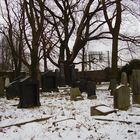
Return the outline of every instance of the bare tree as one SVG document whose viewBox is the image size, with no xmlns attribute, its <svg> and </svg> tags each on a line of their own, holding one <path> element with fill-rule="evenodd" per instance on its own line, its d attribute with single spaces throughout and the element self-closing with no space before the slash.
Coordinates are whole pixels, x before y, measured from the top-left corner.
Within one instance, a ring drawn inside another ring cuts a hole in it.
<svg viewBox="0 0 140 140">
<path fill-rule="evenodd" d="M 7 39 L 8 45 L 10 48 L 14 65 L 15 77 L 19 76 L 20 74 L 21 69 L 22 65 L 22 61 L 23 47 L 23 11 L 22 11 L 23 9 L 21 1 L 18 2 L 14 1 L 16 3 L 12 3 L 12 1 L 8 0 L 4 0 L 5 8 L 5 10 L 4 11 L 2 6 L 1 8 L 2 16 L 4 20 L 4 23 L 3 23 L 0 31 L 5 37 Z M 28 64 L 26 63 L 28 62 L 24 61 L 25 64 Z M 14 9 L 13 7 L 14 5 Z"/>
<path fill-rule="evenodd" d="M 73 63 L 79 52 L 82 48 L 84 48 L 88 41 L 96 40 L 104 38 L 108 38 L 108 34 L 110 33 L 102 30 L 104 25 L 106 21 L 102 20 L 100 13 L 102 9 L 102 5 L 100 1 L 89 0 L 85 2 L 86 1 L 78 0 L 73 1 L 71 0 L 60 0 L 62 1 L 57 0 L 53 0 L 52 2 L 51 0 L 52 7 L 48 5 L 45 5 L 46 14 L 45 18 L 49 25 L 50 26 L 54 27 L 55 31 L 54 36 L 57 42 L 59 39 L 58 47 L 59 45 L 59 56 L 58 60 L 55 64 L 60 67 L 60 64 L 64 64 L 65 78 L 68 85 L 71 78 L 71 72 L 70 67 Z M 70 46 L 70 42 L 73 38 L 74 41 L 72 42 L 74 42 L 72 46 Z M 109 7 L 109 2 L 108 5 Z"/>
<path fill-rule="evenodd" d="M 111 79 L 113 79 L 117 81 L 117 74 L 118 68 L 117 70 L 118 54 L 118 44 L 120 29 L 121 21 L 122 11 L 121 4 L 121 0 L 114 0 L 113 2 L 115 5 L 113 13 L 112 11 L 112 16 L 109 16 L 110 13 L 108 12 L 107 3 L 109 1 L 103 0 L 102 1 L 103 9 L 104 17 L 107 23 L 110 33 L 112 36 L 112 62 L 111 66 L 112 70 L 112 74 Z M 112 82 L 114 83 L 110 83 L 112 84 L 116 84 L 118 82 Z M 116 86 L 117 85 L 112 86 L 115 88 Z"/>
</svg>

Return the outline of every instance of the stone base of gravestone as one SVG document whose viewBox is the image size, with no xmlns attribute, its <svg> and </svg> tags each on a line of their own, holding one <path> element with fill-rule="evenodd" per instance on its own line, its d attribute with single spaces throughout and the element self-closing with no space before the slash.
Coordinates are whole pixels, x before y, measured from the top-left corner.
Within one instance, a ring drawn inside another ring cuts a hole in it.
<svg viewBox="0 0 140 140">
<path fill-rule="evenodd" d="M 114 108 L 116 108 L 122 110 L 127 110 L 130 106 L 130 91 L 128 87 L 124 85 L 121 85 L 119 86 L 115 89 L 113 95 L 114 93 Z"/>
<path fill-rule="evenodd" d="M 4 78 L 2 77 L 0 77 L 0 97 L 3 97 L 4 95 L 4 83 L 5 85 Z"/>
<path fill-rule="evenodd" d="M 133 95 L 132 98 L 133 98 L 132 102 L 135 104 L 140 104 L 140 95 Z"/>
<path fill-rule="evenodd" d="M 90 109 L 90 114 L 91 116 L 100 115 L 107 115 L 114 112 L 116 113 L 116 110 L 109 107 L 105 105 L 99 105 L 95 106 L 92 106 Z"/>
<path fill-rule="evenodd" d="M 81 93 L 79 89 L 80 88 L 71 88 L 70 91 L 70 100 L 74 100 L 75 101 L 79 100 L 83 100 L 83 96 L 82 98 Z"/>
<path fill-rule="evenodd" d="M 87 85 L 86 89 L 87 87 L 86 92 L 87 92 L 89 99 L 91 96 L 91 98 L 96 96 L 96 83 L 92 81 L 88 81 L 87 83 Z"/>
</svg>

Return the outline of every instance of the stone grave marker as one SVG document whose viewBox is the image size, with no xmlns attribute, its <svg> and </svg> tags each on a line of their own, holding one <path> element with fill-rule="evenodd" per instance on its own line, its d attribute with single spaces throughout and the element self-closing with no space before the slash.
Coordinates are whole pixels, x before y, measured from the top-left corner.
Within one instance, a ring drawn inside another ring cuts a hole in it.
<svg viewBox="0 0 140 140">
<path fill-rule="evenodd" d="M 20 98 L 18 108 L 24 108 L 35 107 L 40 106 L 39 95 L 39 82 L 32 79 L 32 78 L 28 76 L 24 78 L 25 79 L 20 80 L 19 84 L 20 94 Z"/>
<path fill-rule="evenodd" d="M 133 103 L 140 104 L 140 70 L 133 70 L 132 73 L 132 85 L 133 99 Z"/>
<path fill-rule="evenodd" d="M 19 83 L 21 79 L 22 80 L 25 76 L 23 75 L 21 75 L 19 76 L 14 79 L 15 80 L 10 83 L 9 84 L 6 88 L 6 97 L 8 100 L 11 99 L 16 98 L 14 97 L 19 97 L 20 95 Z"/>
<path fill-rule="evenodd" d="M 43 74 L 42 73 L 41 79 L 42 91 L 46 92 L 47 91 L 48 92 L 53 91 L 57 91 L 56 78 L 56 76 L 54 72 L 50 71 L 47 72 Z"/>
<path fill-rule="evenodd" d="M 4 83 L 5 85 L 4 78 L 2 77 L 0 77 L 0 97 L 3 97 L 4 95 Z"/>
<path fill-rule="evenodd" d="M 114 108 L 116 108 L 122 110 L 127 110 L 130 106 L 130 91 L 128 87 L 124 85 L 119 85 L 119 87 L 118 85 L 114 91 Z"/>
<path fill-rule="evenodd" d="M 125 85 L 126 87 L 127 85 L 127 76 L 126 72 L 122 72 L 121 77 L 121 84 Z"/>
<path fill-rule="evenodd" d="M 79 89 L 80 88 L 71 88 L 70 91 L 70 100 L 74 100 L 75 101 L 84 99 L 83 98 L 81 95 L 81 93 Z"/>
<path fill-rule="evenodd" d="M 103 104 L 95 106 L 92 106 L 90 109 L 90 114 L 91 116 L 100 115 L 107 115 L 114 112 L 116 113 L 116 110 L 109 107 Z"/>
<path fill-rule="evenodd" d="M 16 97 L 19 97 L 20 92 L 19 91 L 19 81 L 14 81 L 10 83 L 6 88 L 6 98 L 9 99 L 7 100 L 12 99 Z"/>
<path fill-rule="evenodd" d="M 87 84 L 87 90 L 86 91 L 88 95 L 88 99 L 96 99 L 97 98 L 96 93 L 96 82 L 92 81 L 88 81 Z"/>
<path fill-rule="evenodd" d="M 10 82 L 10 80 L 7 76 L 5 79 L 5 88 L 9 86 Z"/>
</svg>

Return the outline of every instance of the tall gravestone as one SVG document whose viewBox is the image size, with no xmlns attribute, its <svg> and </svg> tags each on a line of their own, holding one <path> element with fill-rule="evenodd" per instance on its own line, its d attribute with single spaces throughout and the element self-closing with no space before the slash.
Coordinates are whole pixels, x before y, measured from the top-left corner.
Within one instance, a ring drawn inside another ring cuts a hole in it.
<svg viewBox="0 0 140 140">
<path fill-rule="evenodd" d="M 86 92 L 87 92 L 89 100 L 90 99 L 96 99 L 97 98 L 96 93 L 96 82 L 92 81 L 88 81 L 87 84 L 87 88 Z"/>
<path fill-rule="evenodd" d="M 116 87 L 116 90 L 115 88 L 113 95 L 114 93 L 114 108 L 116 108 L 122 110 L 127 110 L 130 106 L 130 91 L 128 87 L 124 85 L 120 85 Z"/>
<path fill-rule="evenodd" d="M 135 103 L 140 104 L 140 70 L 133 70 L 132 73 L 132 85 L 133 99 L 133 103 Z"/>
<path fill-rule="evenodd" d="M 5 88 L 9 86 L 10 82 L 10 80 L 7 76 L 5 79 Z"/>
<path fill-rule="evenodd" d="M 4 96 L 4 83 L 5 85 L 4 78 L 3 77 L 0 77 L 0 97 Z"/>
</svg>

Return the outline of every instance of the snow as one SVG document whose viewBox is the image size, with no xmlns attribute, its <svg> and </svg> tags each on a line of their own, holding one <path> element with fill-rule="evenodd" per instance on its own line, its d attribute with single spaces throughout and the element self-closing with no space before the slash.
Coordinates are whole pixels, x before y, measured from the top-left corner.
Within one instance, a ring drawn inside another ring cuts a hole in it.
<svg viewBox="0 0 140 140">
<path fill-rule="evenodd" d="M 99 106 L 97 106 L 96 109 L 104 113 L 110 112 L 114 110 L 114 109 L 111 108 L 103 105 Z"/>
<path fill-rule="evenodd" d="M 41 94 L 41 106 L 36 108 L 24 109 L 18 109 L 17 106 L 19 99 L 7 100 L 4 98 L 0 98 L 0 140 L 108 140 L 140 140 L 140 105 L 136 104 L 131 105 L 128 111 L 122 111 L 118 110 L 117 113 L 112 113 L 108 115 L 104 116 L 90 116 L 90 107 L 102 104 L 104 104 L 113 109 L 113 99 L 110 95 L 108 90 L 108 85 L 103 85 L 97 86 L 97 99 L 91 100 L 87 99 L 87 95 L 85 93 L 81 93 L 85 100 L 75 101 L 70 101 L 69 93 L 65 92 L 53 92 L 49 93 L 49 92 Z M 18 125 L 1 128 L 4 126 L 32 120 L 42 118 L 48 117 L 50 116 L 51 118 L 41 121 L 29 123 L 22 125 Z"/>
</svg>

